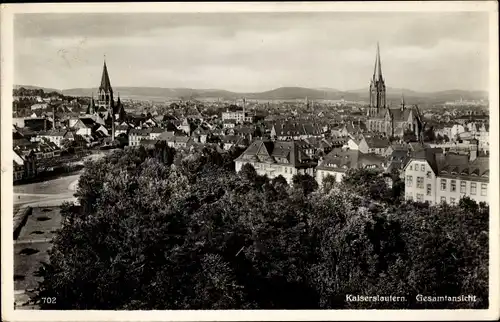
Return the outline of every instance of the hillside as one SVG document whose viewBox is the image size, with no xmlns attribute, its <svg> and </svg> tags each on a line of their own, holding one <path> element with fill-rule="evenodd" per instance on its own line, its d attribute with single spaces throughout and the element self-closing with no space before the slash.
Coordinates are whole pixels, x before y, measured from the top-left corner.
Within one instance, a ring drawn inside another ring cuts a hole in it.
<svg viewBox="0 0 500 322">
<path fill-rule="evenodd" d="M 300 87 L 282 87 L 263 92 L 243 93 L 239 93 L 223 90 L 211 89 L 172 88 L 150 87 L 114 87 L 115 94 L 123 98 L 147 100 L 186 99 L 195 98 L 199 99 L 208 98 L 219 98 L 225 100 L 231 100 L 240 99 L 244 97 L 248 99 L 279 100 L 305 100 L 306 96 L 309 100 L 318 100 L 325 99 L 329 100 L 366 101 L 368 98 L 368 88 L 364 88 L 355 90 L 341 91 L 330 88 L 321 88 L 315 89 Z M 387 87 L 387 101 L 395 105 L 400 101 L 402 92 L 405 95 L 405 100 L 410 103 L 442 103 L 461 99 L 468 100 L 488 99 L 488 93 L 481 91 L 452 90 L 432 92 L 427 93 L 404 89 Z M 61 90 L 46 88 L 42 88 L 45 91 L 58 91 L 70 96 L 86 96 L 97 95 L 97 88 L 76 88 Z M 26 88 L 41 88 L 41 87 L 22 85 Z M 16 85 L 17 88 L 22 86 Z"/>
<path fill-rule="evenodd" d="M 25 85 L 14 85 L 14 89 L 24 88 L 27 89 L 31 90 L 38 89 L 42 89 L 43 91 L 47 93 L 50 92 L 62 92 L 61 90 L 50 88 L 41 87 L 37 86 Z"/>
</svg>

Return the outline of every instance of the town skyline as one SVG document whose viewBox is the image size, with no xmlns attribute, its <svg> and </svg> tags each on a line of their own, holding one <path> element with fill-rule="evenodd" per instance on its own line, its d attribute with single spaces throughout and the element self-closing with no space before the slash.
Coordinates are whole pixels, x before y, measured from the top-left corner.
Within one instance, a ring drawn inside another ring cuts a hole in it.
<svg viewBox="0 0 500 322">
<path fill-rule="evenodd" d="M 104 55 L 113 77 L 113 87 L 143 87 L 217 89 L 241 93 L 266 91 L 281 87 L 332 88 L 341 91 L 355 91 L 368 87 L 373 70 L 377 41 L 380 45 L 383 74 L 388 88 L 401 88 L 421 92 L 452 90 L 488 91 L 488 20 L 484 13 L 415 14 L 373 13 L 310 13 L 206 14 L 94 14 L 82 16 L 71 14 L 47 14 L 19 15 L 15 20 L 15 83 L 57 89 L 92 88 L 99 77 Z M 352 31 L 347 35 L 338 28 L 342 26 Z M 125 20 L 127 29 L 120 27 Z M 283 52 L 296 54 L 283 56 Z"/>
</svg>

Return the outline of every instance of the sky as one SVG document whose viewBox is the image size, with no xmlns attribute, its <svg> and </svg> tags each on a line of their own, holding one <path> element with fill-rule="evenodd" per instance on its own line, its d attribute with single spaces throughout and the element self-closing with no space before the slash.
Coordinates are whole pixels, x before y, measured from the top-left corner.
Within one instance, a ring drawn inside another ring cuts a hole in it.
<svg viewBox="0 0 500 322">
<path fill-rule="evenodd" d="M 60 89 L 98 87 L 105 55 L 112 86 L 131 86 L 212 89 L 221 89 L 239 92 L 265 91 L 284 86 L 297 86 L 313 88 L 334 88 L 340 90 L 353 90 L 367 88 L 373 72 L 377 41 L 380 45 L 382 69 L 387 86 L 427 92 L 453 89 L 474 90 L 488 90 L 489 38 L 487 13 L 475 12 L 434 13 L 334 12 L 282 13 L 153 13 L 17 14 L 14 19 L 14 83 Z"/>
</svg>

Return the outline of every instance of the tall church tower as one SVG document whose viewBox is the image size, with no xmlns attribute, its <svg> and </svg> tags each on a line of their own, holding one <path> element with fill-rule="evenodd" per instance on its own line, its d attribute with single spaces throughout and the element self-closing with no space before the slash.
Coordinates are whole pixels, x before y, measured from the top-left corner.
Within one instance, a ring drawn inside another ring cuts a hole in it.
<svg viewBox="0 0 500 322">
<path fill-rule="evenodd" d="M 103 70 L 101 79 L 101 83 L 98 90 L 98 101 L 97 105 L 99 110 L 101 109 L 105 109 L 107 113 L 106 117 L 106 121 L 111 123 L 111 138 L 114 142 L 115 136 L 115 106 L 113 94 L 105 59 L 104 61 Z"/>
<path fill-rule="evenodd" d="M 386 108 L 386 88 L 382 73 L 380 55 L 379 45 L 377 42 L 377 49 L 374 70 L 373 77 L 370 83 L 370 107 L 368 111 L 368 116 L 373 116 L 379 113 L 380 110 Z"/>
<path fill-rule="evenodd" d="M 105 59 L 104 61 L 103 70 L 101 79 L 101 83 L 98 90 L 98 104 L 97 104 L 99 108 L 104 108 L 112 113 L 112 109 L 114 101 L 113 98 L 113 91 L 111 86 L 108 72 Z"/>
</svg>

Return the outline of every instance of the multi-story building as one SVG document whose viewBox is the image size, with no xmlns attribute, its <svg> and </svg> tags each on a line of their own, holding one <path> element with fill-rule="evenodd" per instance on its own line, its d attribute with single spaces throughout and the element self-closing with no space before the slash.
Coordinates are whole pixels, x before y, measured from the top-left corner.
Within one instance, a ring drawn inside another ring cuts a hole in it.
<svg viewBox="0 0 500 322">
<path fill-rule="evenodd" d="M 14 177 L 14 182 L 27 178 L 30 178 L 36 175 L 36 167 L 34 155 L 31 151 L 26 153 L 20 150 L 15 148 L 12 155 L 13 155 Z"/>
<path fill-rule="evenodd" d="M 156 127 L 149 129 L 149 139 L 152 140 L 157 140 L 159 137 L 164 131 L 163 129 Z"/>
<path fill-rule="evenodd" d="M 293 176 L 297 174 L 308 174 L 314 177 L 314 170 L 317 164 L 302 150 L 297 142 L 293 141 L 281 141 L 261 140 L 255 140 L 235 161 L 235 168 L 238 173 L 246 163 L 251 164 L 259 175 L 266 175 L 270 178 L 274 178 L 282 175 L 291 185 Z"/>
<path fill-rule="evenodd" d="M 322 160 L 316 169 L 316 179 L 319 185 L 322 186 L 324 178 L 328 176 L 333 176 L 337 182 L 341 182 L 346 173 L 350 169 L 356 169 L 360 168 L 384 170 L 385 162 L 385 158 L 381 156 L 369 153 L 367 154 L 361 152 L 357 150 L 353 150 L 342 148 L 335 148 Z"/>
<path fill-rule="evenodd" d="M 225 110 L 227 111 L 222 113 L 222 119 L 224 124 L 226 120 L 233 120 L 237 123 L 239 124 L 246 123 L 253 123 L 254 119 L 254 115 L 250 113 L 246 112 L 246 101 L 247 100 L 243 99 L 243 106 L 242 110 L 230 111 L 229 109 Z"/>
<path fill-rule="evenodd" d="M 178 148 L 184 148 L 188 147 L 194 143 L 194 139 L 188 136 L 182 136 L 172 135 L 170 136 L 161 136 L 158 138 L 162 141 L 165 141 L 169 147 Z"/>
<path fill-rule="evenodd" d="M 131 129 L 128 136 L 129 140 L 129 146 L 138 146 L 140 145 L 140 141 L 145 140 L 149 140 L 150 138 L 150 133 L 149 129 Z"/>
<path fill-rule="evenodd" d="M 441 149 L 429 148 L 414 153 L 404 168 L 405 182 L 405 199 L 434 204 L 445 202 L 453 204 L 458 202 L 462 197 L 466 196 L 478 202 L 488 202 L 489 168 L 489 159 L 486 157 L 476 157 L 474 153 L 467 155 L 451 154 L 453 153 L 444 154 Z"/>
<path fill-rule="evenodd" d="M 253 115 L 244 111 L 238 111 L 230 112 L 232 111 L 227 111 L 222 113 L 222 119 L 223 121 L 228 120 L 234 120 L 238 123 L 253 123 L 253 119 L 254 119 Z"/>
<path fill-rule="evenodd" d="M 323 137 L 324 135 L 323 127 L 321 125 L 310 122 L 298 121 L 286 121 L 282 122 L 277 122 L 272 126 L 270 134 L 272 138 L 275 138 L 280 141 L 285 140 L 302 140 L 313 137 Z"/>
<path fill-rule="evenodd" d="M 33 138 L 33 142 L 39 142 L 43 140 L 44 139 L 57 145 L 58 148 L 62 147 L 62 144 L 64 140 L 74 141 L 75 139 L 75 135 L 72 131 L 64 130 L 50 130 L 48 131 L 44 131 L 40 132 L 37 136 Z"/>
<path fill-rule="evenodd" d="M 390 144 L 389 140 L 385 138 L 371 137 L 363 137 L 358 146 L 358 150 L 363 153 L 374 153 L 379 155 L 383 155 L 388 148 L 389 148 Z"/>
<path fill-rule="evenodd" d="M 223 122 L 223 128 L 227 129 L 231 129 L 236 127 L 237 121 L 234 119 L 224 119 Z"/>
<path fill-rule="evenodd" d="M 221 142 L 224 150 L 226 151 L 229 150 L 233 147 L 241 147 L 243 148 L 248 147 L 248 140 L 244 137 L 236 135 L 226 135 L 221 138 Z"/>
<path fill-rule="evenodd" d="M 84 117 L 86 118 L 80 118 L 72 120 L 70 120 L 70 127 L 75 130 L 77 135 L 86 136 L 90 136 L 92 135 L 92 131 L 95 127 L 96 129 L 97 124 L 93 119 L 89 117 Z"/>
</svg>

